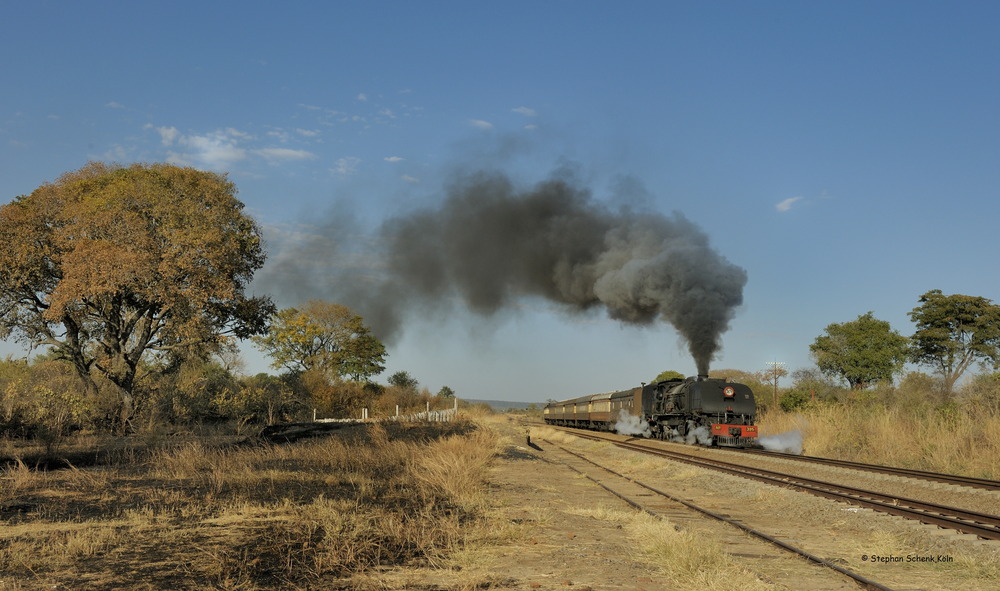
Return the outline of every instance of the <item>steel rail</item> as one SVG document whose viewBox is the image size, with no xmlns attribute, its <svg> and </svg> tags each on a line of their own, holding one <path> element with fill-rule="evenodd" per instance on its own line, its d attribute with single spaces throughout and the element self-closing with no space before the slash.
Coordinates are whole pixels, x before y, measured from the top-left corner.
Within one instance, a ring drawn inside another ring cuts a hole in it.
<svg viewBox="0 0 1000 591">
<path fill-rule="evenodd" d="M 807 462 L 868 471 L 885 474 L 890 474 L 950 484 L 993 490 L 1000 490 L 1000 481 L 994 480 L 963 476 L 874 464 L 866 464 L 852 461 L 755 449 L 739 450 L 739 453 L 749 453 Z"/>
<path fill-rule="evenodd" d="M 1000 480 L 995 480 L 898 467 L 875 464 L 868 464 L 846 460 L 796 454 L 751 448 L 723 448 L 727 451 L 738 453 L 758 454 L 768 456 L 811 463 L 823 464 L 840 467 L 901 476 L 961 486 L 1000 491 Z M 574 427 L 565 427 L 538 423 L 537 426 L 546 426 L 555 428 L 572 429 L 576 432 Z"/>
<path fill-rule="evenodd" d="M 840 501 L 907 518 L 991 540 L 1000 540 L 1000 517 L 891 495 L 760 469 L 747 467 L 718 460 L 698 457 L 632 443 L 610 440 L 587 433 L 576 435 L 595 440 L 610 442 L 622 448 L 652 454 L 697 466 L 711 468 L 744 477 L 806 492 L 834 500 Z"/>
<path fill-rule="evenodd" d="M 745 524 L 709 510 L 656 488 L 602 465 L 583 455 L 546 440 L 544 441 L 567 453 L 579 458 L 597 467 L 656 494 L 682 505 L 694 511 L 725 523 L 785 550 L 791 552 L 817 564 L 824 566 L 850 578 L 864 588 L 876 591 L 893 591 L 892 589 L 859 574 L 790 544 Z M 665 519 L 653 511 L 630 499 L 569 464 L 564 462 L 566 466 L 587 478 L 599 486 L 637 509 L 660 519 Z"/>
</svg>

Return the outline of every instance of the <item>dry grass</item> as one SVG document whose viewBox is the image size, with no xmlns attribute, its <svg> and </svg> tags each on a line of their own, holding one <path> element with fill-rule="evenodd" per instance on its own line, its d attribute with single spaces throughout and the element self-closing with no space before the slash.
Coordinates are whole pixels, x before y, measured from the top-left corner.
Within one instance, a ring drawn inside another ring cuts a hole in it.
<svg viewBox="0 0 1000 591">
<path fill-rule="evenodd" d="M 219 447 L 194 441 L 155 452 L 147 460 L 96 469 L 35 472 L 21 462 L 3 474 L 0 483 L 0 510 L 6 526 L 0 530 L 0 589 L 70 588 L 93 589 L 278 589 L 351 588 L 351 579 L 380 567 L 397 564 L 436 564 L 461 545 L 484 517 L 482 485 L 499 441 L 493 432 L 469 421 L 429 426 L 379 425 L 349 428 L 330 438 L 287 446 Z"/>
<path fill-rule="evenodd" d="M 529 434 L 532 439 L 544 439 L 556 443 L 572 443 L 580 439 L 570 433 L 554 429 L 555 428 L 544 426 L 530 427 Z"/>
<path fill-rule="evenodd" d="M 920 569 L 929 576 L 922 583 L 926 589 L 954 588 L 946 582 L 954 578 L 957 586 L 964 589 L 996 589 L 1000 580 L 1000 553 L 988 545 L 972 543 L 964 536 L 941 536 L 934 529 L 917 527 L 903 520 L 877 515 L 857 517 L 858 508 L 823 502 L 794 491 L 756 483 L 732 482 L 709 476 L 704 469 L 682 467 L 678 469 L 667 460 L 657 459 L 637 462 L 627 454 L 611 451 L 606 457 L 609 467 L 626 473 L 637 466 L 642 468 L 638 478 L 649 483 L 648 476 L 654 475 L 667 481 L 684 481 L 687 485 L 716 491 L 711 498 L 725 498 L 732 507 L 748 510 L 744 515 L 769 516 L 782 525 L 792 523 L 805 530 L 830 531 L 829 535 L 848 540 L 853 547 L 840 551 L 846 566 L 879 579 L 877 572 L 864 572 L 873 565 L 861 560 L 861 553 L 898 556 L 916 555 L 929 556 L 948 555 L 954 559 L 954 563 L 922 564 Z M 726 553 L 726 543 L 713 541 L 710 535 L 689 530 L 675 531 L 669 524 L 625 508 L 598 507 L 591 509 L 570 511 L 577 514 L 618 523 L 628 531 L 649 562 L 660 565 L 665 576 L 680 589 L 728 589 L 717 586 L 720 581 L 740 581 L 739 589 L 770 588 L 752 573 L 757 565 L 751 562 L 748 569 Z M 772 526 L 762 526 L 766 532 Z"/>
<path fill-rule="evenodd" d="M 974 553 L 958 551 L 945 547 L 937 540 L 930 540 L 923 536 L 906 534 L 885 529 L 874 529 L 863 544 L 864 551 L 871 555 L 903 557 L 910 556 L 929 556 L 948 555 L 954 559 L 955 563 L 921 563 L 921 568 L 944 572 L 976 587 L 985 582 L 992 588 L 996 588 L 997 581 L 1000 581 L 1000 555 L 983 552 Z M 963 586 L 956 580 L 956 587 Z"/>
<path fill-rule="evenodd" d="M 576 509 L 568 512 L 617 523 L 627 531 L 637 550 L 651 564 L 659 568 L 663 576 L 672 583 L 670 589 L 700 591 L 730 591 L 735 580 L 740 582 L 739 589 L 748 591 L 773 590 L 774 586 L 763 581 L 750 569 L 740 564 L 726 552 L 723 544 L 702 532 L 676 528 L 670 523 L 630 509 L 600 506 L 590 509 Z"/>
<path fill-rule="evenodd" d="M 887 408 L 879 405 L 818 407 L 792 413 L 770 411 L 759 419 L 762 436 L 799 429 L 803 432 L 805 454 L 995 479 L 1000 479 L 1000 417 L 989 413 L 971 416 L 963 412 L 913 412 L 895 407 Z"/>
<path fill-rule="evenodd" d="M 437 440 L 428 447 L 428 453 L 418 455 L 409 465 L 410 477 L 421 485 L 419 489 L 425 496 L 425 502 L 431 503 L 450 502 L 466 509 L 473 509 L 482 504 L 484 491 L 480 485 L 486 478 L 486 471 L 490 462 L 499 450 L 497 436 L 491 431 L 479 430 L 465 436 L 453 436 Z"/>
</svg>

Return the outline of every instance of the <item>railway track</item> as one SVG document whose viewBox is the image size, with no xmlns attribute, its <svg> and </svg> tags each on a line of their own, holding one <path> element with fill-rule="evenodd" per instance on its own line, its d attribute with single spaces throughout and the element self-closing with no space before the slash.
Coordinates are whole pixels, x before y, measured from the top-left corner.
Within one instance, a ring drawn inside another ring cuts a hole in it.
<svg viewBox="0 0 1000 591">
<path fill-rule="evenodd" d="M 789 552 L 846 577 L 861 588 L 876 591 L 892 591 L 892 589 L 832 561 L 820 557 L 801 548 L 733 519 L 695 504 L 607 467 L 583 455 L 547 440 L 543 439 L 546 444 L 563 452 L 579 461 L 578 465 L 560 460 L 564 465 L 585 477 L 634 508 L 661 519 L 667 519 L 662 510 L 653 509 L 650 499 L 651 494 L 738 529 L 785 552 Z M 579 464 L 593 467 L 606 474 L 610 474 L 617 480 L 617 484 L 609 484 L 607 479 L 594 476 L 592 472 Z M 799 576 L 820 577 L 816 572 L 807 572 Z M 669 520 L 676 521 L 677 517 L 673 514 Z M 825 584 L 815 588 L 829 588 Z M 623 483 L 633 487 L 631 491 Z M 799 580 L 797 584 L 801 585 L 805 581 Z M 735 544 L 730 540 L 731 547 Z"/>
<path fill-rule="evenodd" d="M 965 510 L 953 507 L 827 482 L 732 463 L 721 460 L 695 456 L 631 441 L 621 441 L 605 437 L 598 434 L 573 429 L 572 434 L 585 439 L 609 442 L 622 448 L 658 456 L 696 466 L 716 470 L 754 480 L 796 490 L 898 516 L 976 536 L 988 540 L 1000 540 L 1000 516 Z"/>
<path fill-rule="evenodd" d="M 889 474 L 908 477 L 923 480 L 990 490 L 1000 490 L 1000 481 L 925 471 L 863 463 L 827 458 L 786 453 L 756 449 L 739 450 L 739 453 L 758 454 L 765 456 L 866 471 L 882 474 Z"/>
<path fill-rule="evenodd" d="M 762 456 L 837 467 L 866 471 L 874 473 L 900 476 L 920 480 L 981 489 L 1000 491 L 1000 480 L 995 480 L 889 466 L 856 462 L 851 461 L 757 449 L 748 449 L 728 448 L 732 453 L 758 454 Z M 545 426 L 555 428 L 565 429 L 575 434 L 591 432 L 567 427 L 558 427 L 538 422 L 537 426 Z"/>
</svg>

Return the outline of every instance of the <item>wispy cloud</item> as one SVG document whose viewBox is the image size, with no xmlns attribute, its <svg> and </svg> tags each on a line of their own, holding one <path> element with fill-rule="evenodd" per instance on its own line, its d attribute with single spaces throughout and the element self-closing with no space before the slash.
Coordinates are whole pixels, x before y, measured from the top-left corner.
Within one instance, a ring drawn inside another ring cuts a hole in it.
<svg viewBox="0 0 1000 591">
<path fill-rule="evenodd" d="M 334 166 L 329 170 L 339 176 L 349 176 L 355 173 L 362 160 L 356 157 L 344 157 L 335 161 Z"/>
<path fill-rule="evenodd" d="M 792 208 L 794 204 L 804 199 L 802 196 L 796 196 L 784 200 L 775 205 L 777 211 L 782 212 L 787 212 Z"/>
<path fill-rule="evenodd" d="M 100 161 L 110 161 L 123 162 L 129 159 L 129 153 L 123 146 L 116 144 L 114 146 L 101 155 Z"/>
<path fill-rule="evenodd" d="M 187 166 L 200 166 L 215 170 L 225 170 L 237 163 L 253 156 L 261 157 L 272 163 L 312 159 L 316 157 L 311 151 L 286 148 L 270 147 L 254 148 L 252 144 L 256 138 L 253 134 L 230 127 L 203 134 L 184 134 L 175 127 L 146 125 L 146 129 L 154 129 L 160 136 L 162 145 L 171 149 L 167 151 L 166 160 L 170 163 Z M 269 132 L 267 137 L 277 137 L 282 135 L 278 132 Z"/>
<path fill-rule="evenodd" d="M 161 137 L 161 143 L 165 146 L 170 146 L 180 135 L 179 129 L 178 131 L 176 127 L 170 126 L 172 127 L 157 127 L 155 128 Z M 152 128 L 152 124 L 148 124 L 145 128 Z"/>
<path fill-rule="evenodd" d="M 126 108 L 122 104 L 115 101 L 110 101 L 104 105 L 105 107 L 117 109 L 122 109 Z"/>
<path fill-rule="evenodd" d="M 277 139 L 280 143 L 287 143 L 291 138 L 291 134 L 283 129 L 278 128 L 267 132 L 266 135 L 273 138 Z"/>
<path fill-rule="evenodd" d="M 387 162 L 394 163 L 400 162 L 405 160 L 404 158 L 396 156 L 391 156 L 390 157 L 386 157 L 383 159 Z"/>
<path fill-rule="evenodd" d="M 537 116 L 537 112 L 533 109 L 526 107 L 523 106 L 512 109 L 512 112 L 520 114 L 528 117 L 532 117 Z"/>
<path fill-rule="evenodd" d="M 176 144 L 182 151 L 168 151 L 168 162 L 181 165 L 202 165 L 214 170 L 225 169 L 247 157 L 247 150 L 238 146 L 239 138 L 229 134 L 225 131 L 218 131 L 203 135 L 180 135 L 176 137 Z"/>
<path fill-rule="evenodd" d="M 406 182 L 416 184 L 421 182 L 418 178 L 408 175 L 403 174 L 400 178 Z"/>
<path fill-rule="evenodd" d="M 317 156 L 311 152 L 304 150 L 297 150 L 285 148 L 265 148 L 263 149 L 253 150 L 253 153 L 271 160 L 306 160 L 315 158 Z"/>
<path fill-rule="evenodd" d="M 474 120 L 469 120 L 469 124 L 480 129 L 486 130 L 490 130 L 494 127 L 492 123 L 482 120 L 478 120 L 472 119 Z"/>
</svg>

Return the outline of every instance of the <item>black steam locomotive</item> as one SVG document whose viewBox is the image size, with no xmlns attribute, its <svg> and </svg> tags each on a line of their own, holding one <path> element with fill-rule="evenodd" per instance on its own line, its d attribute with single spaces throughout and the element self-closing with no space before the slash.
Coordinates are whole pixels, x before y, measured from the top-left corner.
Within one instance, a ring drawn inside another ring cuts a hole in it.
<svg viewBox="0 0 1000 591">
<path fill-rule="evenodd" d="M 586 396 L 547 404 L 542 413 L 547 424 L 588 428 L 683 442 L 732 447 L 756 447 L 758 433 L 754 421 L 756 409 L 753 392 L 746 385 L 706 376 L 699 376 L 683 379 L 673 379 L 626 390 Z"/>
</svg>

